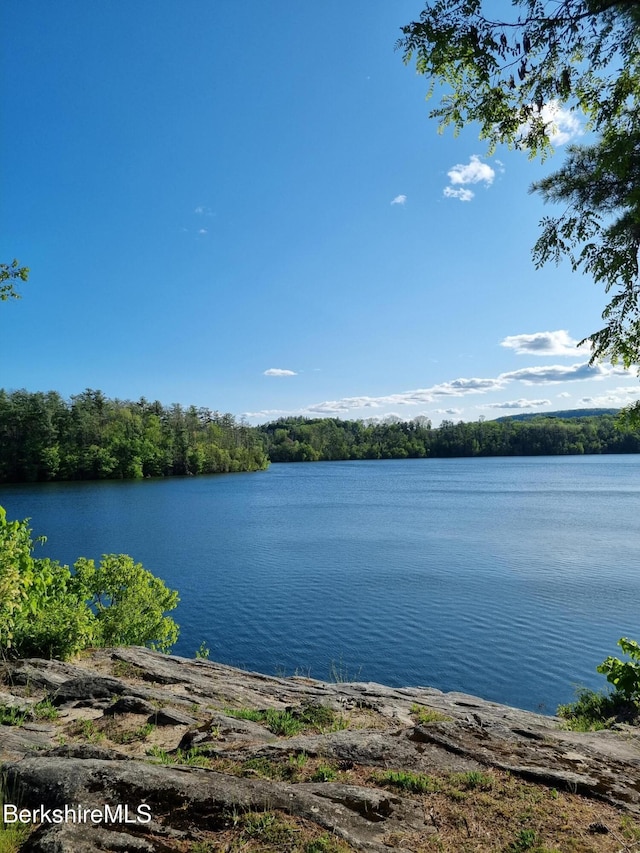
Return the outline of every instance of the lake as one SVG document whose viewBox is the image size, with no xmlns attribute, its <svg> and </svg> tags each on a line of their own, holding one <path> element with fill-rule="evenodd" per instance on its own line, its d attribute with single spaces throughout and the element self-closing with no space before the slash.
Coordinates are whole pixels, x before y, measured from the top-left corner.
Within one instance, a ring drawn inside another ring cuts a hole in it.
<svg viewBox="0 0 640 853">
<path fill-rule="evenodd" d="M 103 553 L 128 553 L 181 592 L 181 604 L 173 614 L 182 631 L 175 653 L 191 656 L 204 641 L 212 659 L 270 674 L 305 674 L 324 679 L 334 676 L 382 682 L 393 686 L 422 685 L 467 692 L 528 709 L 553 712 L 558 703 L 572 700 L 575 683 L 597 688 L 607 683 L 594 669 L 608 654 L 615 654 L 620 636 L 640 639 L 640 456 L 611 456 L 395 460 L 272 465 L 267 472 L 158 480 L 0 486 L 0 500 L 10 519 L 30 517 L 34 533 L 49 537 L 38 553 L 72 563 L 79 555 L 97 558 Z"/>
</svg>

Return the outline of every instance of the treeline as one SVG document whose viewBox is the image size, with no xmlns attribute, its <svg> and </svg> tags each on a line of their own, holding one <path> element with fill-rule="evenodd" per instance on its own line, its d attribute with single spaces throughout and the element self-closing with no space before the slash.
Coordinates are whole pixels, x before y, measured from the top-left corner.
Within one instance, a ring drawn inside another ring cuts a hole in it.
<svg viewBox="0 0 640 853">
<path fill-rule="evenodd" d="M 61 480 L 120 479 L 260 470 L 272 462 L 443 457 L 504 456 L 624 453 L 640 453 L 640 431 L 622 426 L 614 414 L 571 417 L 540 415 L 528 420 L 502 419 L 495 421 L 459 422 L 445 421 L 435 430 L 426 416 L 404 422 L 391 418 L 379 423 L 359 420 L 284 418 L 256 427 L 206 408 L 167 406 L 141 398 L 136 402 L 107 398 L 100 391 L 88 390 L 65 401 L 57 392 L 33 393 L 22 390 L 10 393 L 0 390 L 0 482 L 27 482 Z"/>
<path fill-rule="evenodd" d="M 0 482 L 24 482 L 61 480 L 134 478 L 257 470 L 267 467 L 268 461 L 260 436 L 248 424 L 236 421 L 233 416 L 195 407 L 165 406 L 158 402 L 149 402 L 143 398 L 136 402 L 108 399 L 100 391 L 88 390 L 65 401 L 57 392 L 33 393 L 21 390 L 10 393 L 0 390 Z"/>
<path fill-rule="evenodd" d="M 284 418 L 257 428 L 264 437 L 267 454 L 272 462 L 442 457 L 562 455 L 574 454 L 640 453 L 640 433 L 616 427 L 616 416 L 608 415 L 568 418 L 542 416 L 526 421 L 515 420 L 464 422 L 445 421 L 434 430 L 426 417 L 404 422 L 367 423 L 359 420 Z"/>
</svg>

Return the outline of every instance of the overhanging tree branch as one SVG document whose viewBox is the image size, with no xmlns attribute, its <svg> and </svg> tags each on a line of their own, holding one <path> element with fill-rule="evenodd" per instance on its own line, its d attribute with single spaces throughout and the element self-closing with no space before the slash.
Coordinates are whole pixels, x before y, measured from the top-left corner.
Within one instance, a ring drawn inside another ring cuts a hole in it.
<svg viewBox="0 0 640 853">
<path fill-rule="evenodd" d="M 455 132 L 477 122 L 491 154 L 499 143 L 518 148 L 543 159 L 553 151 L 554 122 L 549 119 L 549 107 L 582 113 L 597 138 L 594 144 L 569 147 L 563 168 L 531 188 L 547 201 L 564 203 L 565 211 L 560 217 L 545 217 L 532 255 L 536 266 L 568 258 L 574 271 L 586 273 L 613 295 L 603 312 L 604 327 L 588 336 L 593 345 L 592 360 L 606 358 L 640 366 L 640 294 L 638 284 L 638 255 L 640 244 L 640 0 L 565 0 L 555 5 L 536 0 L 514 0 L 513 6 L 522 13 L 513 21 L 494 21 L 483 15 L 483 0 L 436 0 L 425 7 L 419 20 L 402 28 L 403 37 L 398 43 L 406 63 L 414 61 L 418 72 L 429 78 L 429 98 L 438 82 L 444 89 L 438 105 L 428 115 L 439 120 L 441 129 L 451 125 Z"/>
</svg>

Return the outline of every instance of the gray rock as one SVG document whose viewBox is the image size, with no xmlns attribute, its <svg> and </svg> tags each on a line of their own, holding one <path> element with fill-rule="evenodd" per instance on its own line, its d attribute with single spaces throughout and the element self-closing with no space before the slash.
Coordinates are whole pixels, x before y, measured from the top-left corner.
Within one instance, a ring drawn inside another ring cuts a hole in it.
<svg viewBox="0 0 640 853">
<path fill-rule="evenodd" d="M 27 842 L 21 849 L 21 853 L 96 853 L 96 851 L 105 851 L 115 853 L 153 853 L 157 849 L 151 842 L 139 837 L 126 833 L 97 826 L 83 826 L 81 833 L 76 826 L 67 825 L 59 826 L 43 826 L 28 838 Z"/>
<path fill-rule="evenodd" d="M 130 713 L 148 716 L 154 712 L 154 708 L 151 703 L 137 696 L 123 695 L 118 700 L 111 704 L 105 709 L 104 714 L 107 716 Z"/>
<path fill-rule="evenodd" d="M 165 708 L 153 709 L 147 721 L 157 726 L 193 726 L 197 724 L 197 720 L 192 716 L 188 715 L 177 709 Z"/>
<path fill-rule="evenodd" d="M 348 841 L 358 851 L 402 850 L 400 842 L 388 841 L 410 831 L 428 833 L 421 799 L 377 788 L 333 782 L 291 783 L 233 775 L 195 766 L 155 763 L 144 755 L 150 744 L 185 762 L 189 751 L 228 760 L 227 768 L 257 757 L 285 765 L 290 755 L 301 753 L 330 761 L 344 770 L 391 769 L 418 772 L 459 772 L 494 767 L 530 780 L 605 801 L 640 816 L 640 746 L 635 730 L 582 733 L 562 731 L 558 719 L 515 709 L 459 693 L 446 694 L 430 688 L 392 688 L 371 683 L 331 684 L 298 678 L 272 678 L 206 661 L 173 657 L 139 648 L 96 650 L 76 665 L 39 660 L 4 663 L 1 669 L 7 703 L 24 709 L 48 695 L 68 716 L 43 724 L 28 723 L 21 727 L 0 726 L 0 760 L 8 785 L 21 792 L 26 807 L 79 803 L 89 807 L 110 803 L 150 804 L 154 823 L 143 826 L 42 826 L 28 841 L 32 853 L 93 853 L 99 851 L 186 850 L 192 826 L 204 831 L 218 829 L 232 811 L 279 809 L 314 823 Z M 350 717 L 352 728 L 280 739 L 260 723 L 228 716 L 227 708 L 298 709 L 311 704 L 324 705 Z M 118 720 L 122 715 L 138 715 L 156 725 L 146 741 L 116 737 L 119 733 L 134 734 L 129 720 Z M 446 715 L 447 720 L 417 726 L 411 708 L 416 703 Z M 98 743 L 78 743 L 82 720 L 91 722 L 93 736 L 104 738 Z M 73 741 L 59 746 L 61 738 Z"/>
<path fill-rule="evenodd" d="M 59 706 L 71 703 L 81 702 L 85 703 L 103 699 L 109 700 L 114 696 L 123 694 L 127 687 L 118 679 L 84 674 L 86 675 L 65 681 L 51 696 L 52 705 Z"/>
</svg>

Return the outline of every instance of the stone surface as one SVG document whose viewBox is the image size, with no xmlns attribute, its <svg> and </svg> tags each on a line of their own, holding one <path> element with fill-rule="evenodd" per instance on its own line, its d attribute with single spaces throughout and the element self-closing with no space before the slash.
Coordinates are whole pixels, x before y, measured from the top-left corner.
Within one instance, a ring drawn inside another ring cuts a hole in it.
<svg viewBox="0 0 640 853">
<path fill-rule="evenodd" d="M 31 835 L 25 850 L 34 853 L 92 853 L 96 851 L 182 851 L 202 831 L 220 829 L 230 811 L 279 809 L 334 833 L 357 850 L 383 851 L 404 849 L 388 840 L 398 831 L 430 832 L 422 805 L 417 799 L 370 785 L 260 778 L 260 761 L 282 767 L 302 753 L 312 761 L 321 759 L 343 769 L 360 768 L 361 779 L 383 769 L 402 769 L 417 773 L 470 771 L 491 767 L 508 771 L 520 777 L 608 802 L 640 816 L 640 744 L 634 730 L 581 733 L 563 731 L 557 718 L 530 713 L 458 693 L 445 693 L 429 688 L 396 689 L 370 683 L 331 684 L 300 678 L 271 678 L 206 661 L 167 656 L 137 648 L 94 651 L 73 664 L 36 660 L 2 663 L 2 703 L 23 708 L 49 698 L 62 715 L 56 721 L 31 721 L 22 727 L 0 726 L 0 762 L 10 790 L 20 791 L 21 806 L 56 808 L 72 803 L 90 808 L 126 802 L 134 810 L 141 802 L 150 805 L 152 823 L 43 826 Z M 229 709 L 287 710 L 294 714 L 317 704 L 333 709 L 347 729 L 283 737 L 275 735 L 264 722 L 230 716 Z M 447 719 L 425 725 L 415 724 L 414 703 L 439 712 Z M 225 770 L 245 763 L 254 769 L 241 773 Z M 204 755 L 220 764 L 195 766 Z"/>
</svg>

